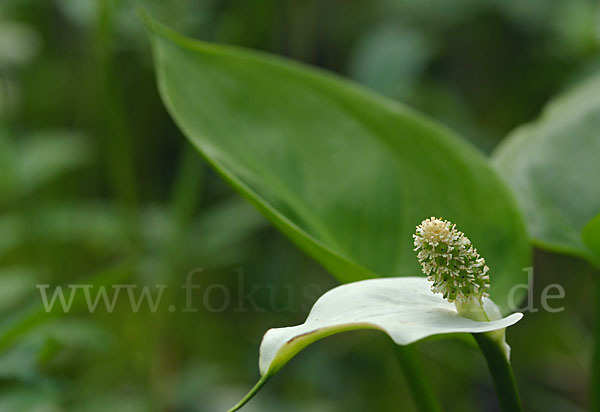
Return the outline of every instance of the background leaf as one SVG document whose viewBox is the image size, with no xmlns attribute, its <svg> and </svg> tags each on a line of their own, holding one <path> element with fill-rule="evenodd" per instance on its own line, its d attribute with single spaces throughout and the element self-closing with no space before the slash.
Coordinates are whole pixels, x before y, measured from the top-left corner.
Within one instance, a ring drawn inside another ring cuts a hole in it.
<svg viewBox="0 0 600 412">
<path fill-rule="evenodd" d="M 584 228 L 582 234 L 582 238 L 584 242 L 591 250 L 595 255 L 595 263 L 597 267 L 600 267 L 600 214 L 599 214 L 588 222 Z"/>
<path fill-rule="evenodd" d="M 543 248 L 593 259 L 593 254 L 583 241 L 581 235 L 582 229 L 600 210 L 600 163 L 598 156 L 600 149 L 600 75 L 596 75 L 573 90 L 549 104 L 539 120 L 519 128 L 500 145 L 493 155 L 493 159 L 498 169 L 513 188 L 527 218 L 527 223 L 531 236 Z"/>
<path fill-rule="evenodd" d="M 529 247 L 521 216 L 507 190 L 481 154 L 454 134 L 407 108 L 333 76 L 277 58 L 225 46 L 213 45 L 186 39 L 149 20 L 160 92 L 165 103 L 178 125 L 214 168 L 300 247 L 319 261 L 341 281 L 350 282 L 372 276 L 395 276 L 420 273 L 414 253 L 411 235 L 422 219 L 433 215 L 451 219 L 470 237 L 492 269 L 492 298 L 506 310 L 508 290 L 524 278 L 523 267 L 529 265 Z"/>
</svg>

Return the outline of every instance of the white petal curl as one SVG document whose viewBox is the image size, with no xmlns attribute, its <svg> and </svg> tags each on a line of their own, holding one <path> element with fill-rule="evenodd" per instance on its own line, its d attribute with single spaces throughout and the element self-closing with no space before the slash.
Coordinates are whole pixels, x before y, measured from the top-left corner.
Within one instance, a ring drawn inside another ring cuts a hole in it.
<svg viewBox="0 0 600 412">
<path fill-rule="evenodd" d="M 319 339 L 340 332 L 359 329 L 376 329 L 385 332 L 399 345 L 407 345 L 432 335 L 452 333 L 479 333 L 503 329 L 518 322 L 522 317 L 522 313 L 514 313 L 504 318 L 487 322 L 479 322 L 460 316 L 457 312 L 454 304 L 448 302 L 439 295 L 431 293 L 429 281 L 422 277 L 398 277 L 366 280 L 339 286 L 327 292 L 317 300 L 304 323 L 297 326 L 270 329 L 266 332 L 261 343 L 259 364 L 261 375 L 273 374 L 305 347 Z M 484 305 L 489 314 L 488 306 L 495 306 L 489 298 Z"/>
</svg>

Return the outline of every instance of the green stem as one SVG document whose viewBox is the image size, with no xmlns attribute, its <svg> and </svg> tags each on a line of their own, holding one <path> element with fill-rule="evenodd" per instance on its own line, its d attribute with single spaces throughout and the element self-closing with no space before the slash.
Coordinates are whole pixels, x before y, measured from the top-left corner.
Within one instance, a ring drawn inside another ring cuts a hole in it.
<svg viewBox="0 0 600 412">
<path fill-rule="evenodd" d="M 425 373 L 421 362 L 419 353 L 415 345 L 401 346 L 395 345 L 395 354 L 404 374 L 409 387 L 418 410 L 422 412 L 441 412 L 442 409 L 433 392 L 431 383 Z"/>
<path fill-rule="evenodd" d="M 590 393 L 590 412 L 600 412 L 600 280 L 596 279 L 596 308 L 595 321 L 594 334 L 593 349 L 591 365 L 591 373 L 589 389 Z"/>
<path fill-rule="evenodd" d="M 186 142 L 182 150 L 182 154 L 179 161 L 179 168 L 171 195 L 171 214 L 173 225 L 168 252 L 172 255 L 178 250 L 182 235 L 187 228 L 195 213 L 199 208 L 200 199 L 203 183 L 204 168 L 197 151 L 193 146 Z"/>
<path fill-rule="evenodd" d="M 272 375 L 264 374 L 252 389 L 246 395 L 240 402 L 230 409 L 229 408 L 228 412 L 233 412 L 239 410 L 243 406 L 251 399 L 256 395 L 256 394 L 262 387 L 268 381 Z"/>
<path fill-rule="evenodd" d="M 128 121 L 120 85 L 114 71 L 114 52 L 113 48 L 114 36 L 114 2 L 109 0 L 97 0 L 96 42 L 95 46 L 97 75 L 96 73 L 99 102 L 99 132 L 103 134 L 106 142 L 106 147 L 110 177 L 116 194 L 124 209 L 129 213 L 128 218 L 133 221 L 134 215 L 137 205 L 137 199 L 133 153 L 133 138 Z"/>
<path fill-rule="evenodd" d="M 505 348 L 500 345 L 495 335 L 488 333 L 475 333 L 473 335 L 485 357 L 493 380 L 497 395 L 502 411 L 507 412 L 522 412 L 523 409 L 518 391 L 510 363 L 506 356 Z"/>
</svg>

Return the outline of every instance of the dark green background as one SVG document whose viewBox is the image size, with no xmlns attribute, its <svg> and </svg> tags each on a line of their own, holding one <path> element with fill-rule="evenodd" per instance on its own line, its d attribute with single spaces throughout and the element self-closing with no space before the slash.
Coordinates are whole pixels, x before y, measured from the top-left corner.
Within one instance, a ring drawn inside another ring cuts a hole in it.
<svg viewBox="0 0 600 412">
<path fill-rule="evenodd" d="M 3 0 L 0 4 L 0 394 L 0 410 L 13 411 L 218 411 L 233 405 L 257 379 L 258 344 L 266 328 L 300 323 L 317 295 L 336 284 L 332 277 L 288 242 L 199 160 L 168 116 L 157 95 L 147 37 L 134 9 L 141 4 L 166 24 L 193 37 L 273 52 L 341 73 L 405 103 L 450 126 L 488 154 L 511 129 L 537 116 L 545 101 L 600 67 L 598 3 L 580 0 L 490 1 L 486 0 L 330 1 L 209 1 Z M 563 313 L 532 312 L 508 331 L 517 380 L 528 411 L 577 411 L 586 408 L 586 367 L 590 344 L 592 296 L 589 267 L 575 259 L 537 253 L 535 263 L 534 306 L 546 285 L 559 282 L 566 290 Z M 413 405 L 385 335 L 369 331 L 330 337 L 295 358 L 247 407 L 247 411 L 327 411 L 412 410 Z M 132 268 L 116 269 L 116 283 L 169 284 L 158 312 L 131 313 L 126 300 L 121 298 L 114 313 L 74 311 L 66 316 L 31 316 L 29 311 L 41 302 L 35 284 L 89 283 L 89 276 L 126 260 Z M 494 410 L 497 404 L 482 355 L 467 342 L 436 340 L 420 343 L 428 371 L 446 411 Z M 189 271 L 204 268 L 193 280 L 203 288 L 194 292 L 195 313 L 181 313 L 185 296 L 180 287 Z M 261 286 L 254 296 L 261 310 L 238 311 L 238 268 L 242 268 L 245 291 Z M 223 303 L 217 290 L 204 302 L 204 289 L 217 283 L 231 290 L 231 304 L 219 314 L 205 309 Z M 171 301 L 179 308 L 175 313 L 165 310 Z"/>
</svg>

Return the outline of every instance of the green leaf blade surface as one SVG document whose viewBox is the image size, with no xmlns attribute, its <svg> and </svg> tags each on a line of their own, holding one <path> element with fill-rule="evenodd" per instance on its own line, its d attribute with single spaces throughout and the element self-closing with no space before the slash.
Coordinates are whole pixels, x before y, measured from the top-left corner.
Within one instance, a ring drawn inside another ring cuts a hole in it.
<svg viewBox="0 0 600 412">
<path fill-rule="evenodd" d="M 440 216 L 453 221 L 468 235 L 487 261 L 492 271 L 492 297 L 506 311 L 508 291 L 516 283 L 526 283 L 522 268 L 529 265 L 529 244 L 520 213 L 507 189 L 482 154 L 448 130 L 407 108 L 330 74 L 265 54 L 189 40 L 163 27 L 148 19 L 160 92 L 169 111 L 186 136 L 214 168 L 302 249 L 320 262 L 343 283 L 372 277 L 414 275 L 420 273 L 413 249 L 411 236 L 417 224 L 428 216 Z"/>
<path fill-rule="evenodd" d="M 584 227 L 600 210 L 600 75 L 595 75 L 574 89 L 551 102 L 538 120 L 517 129 L 497 148 L 492 157 L 494 164 L 513 189 L 524 212 L 531 237 L 544 249 L 575 255 L 593 260 L 593 253 L 583 240 L 581 234 Z"/>
</svg>

